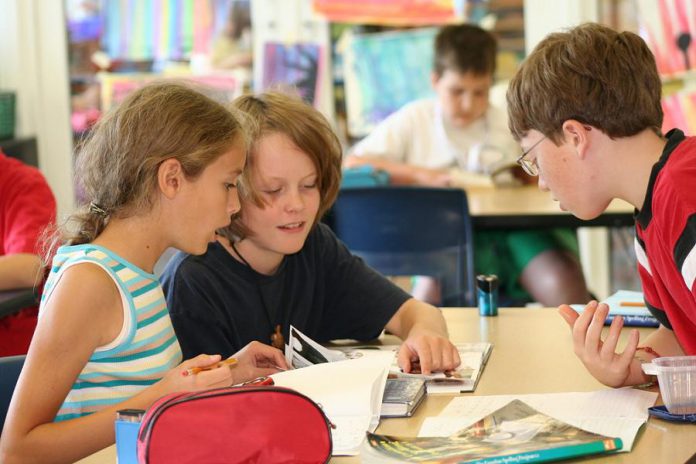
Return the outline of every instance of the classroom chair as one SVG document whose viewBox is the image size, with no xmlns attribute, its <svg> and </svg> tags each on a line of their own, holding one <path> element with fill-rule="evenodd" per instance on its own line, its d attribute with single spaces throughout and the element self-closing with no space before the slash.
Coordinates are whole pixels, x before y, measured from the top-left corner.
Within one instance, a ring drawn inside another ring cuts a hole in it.
<svg viewBox="0 0 696 464">
<path fill-rule="evenodd" d="M 465 191 L 460 189 L 417 187 L 413 186 L 381 186 L 342 189 L 326 221 L 352 252 L 364 259 L 366 263 L 382 274 L 392 276 L 425 275 L 437 279 L 441 289 L 441 306 L 475 306 L 475 295 L 473 261 L 473 241 L 471 220 Z"/>
<path fill-rule="evenodd" d="M 2 429 L 13 392 L 24 363 L 26 355 L 19 355 L 15 356 L 0 357 L 0 433 Z"/>
</svg>

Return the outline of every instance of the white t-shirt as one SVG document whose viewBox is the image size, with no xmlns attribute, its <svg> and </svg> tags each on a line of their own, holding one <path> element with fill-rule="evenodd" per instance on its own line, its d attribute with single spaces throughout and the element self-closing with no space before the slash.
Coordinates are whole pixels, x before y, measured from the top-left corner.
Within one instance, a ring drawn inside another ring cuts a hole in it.
<svg viewBox="0 0 696 464">
<path fill-rule="evenodd" d="M 355 146 L 351 153 L 357 156 L 375 156 L 420 167 L 436 169 L 457 168 L 470 172 L 489 174 L 499 167 L 512 164 L 520 153 L 520 149 L 507 128 L 507 118 L 504 112 L 491 106 L 482 118 L 464 128 L 455 127 L 445 122 L 440 108 L 435 99 L 424 99 L 409 103 L 379 124 L 374 131 Z"/>
</svg>

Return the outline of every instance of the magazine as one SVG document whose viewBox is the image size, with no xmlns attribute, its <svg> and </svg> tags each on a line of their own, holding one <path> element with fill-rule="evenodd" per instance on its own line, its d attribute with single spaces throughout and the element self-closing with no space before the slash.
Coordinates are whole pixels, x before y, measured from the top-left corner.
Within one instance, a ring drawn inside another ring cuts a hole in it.
<svg viewBox="0 0 696 464">
<path fill-rule="evenodd" d="M 411 437 L 405 438 L 368 433 L 368 438 L 363 455 L 364 462 L 417 462 L 440 463 L 492 463 L 541 462 L 566 459 L 594 454 L 614 452 L 623 448 L 622 440 L 589 432 L 543 414 L 519 400 L 514 400 L 470 426 L 447 437 Z"/>
</svg>

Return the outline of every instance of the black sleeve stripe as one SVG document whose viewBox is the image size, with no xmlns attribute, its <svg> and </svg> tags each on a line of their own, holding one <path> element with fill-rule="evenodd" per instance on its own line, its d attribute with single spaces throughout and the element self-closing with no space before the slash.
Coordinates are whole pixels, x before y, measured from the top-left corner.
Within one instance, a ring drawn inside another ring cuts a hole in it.
<svg viewBox="0 0 696 464">
<path fill-rule="evenodd" d="M 663 310 L 656 308 L 646 301 L 646 306 L 649 311 L 660 323 L 662 325 L 666 327 L 671 330 L 673 330 L 668 318 L 666 314 Z"/>
<path fill-rule="evenodd" d="M 673 251 L 674 255 L 674 260 L 678 269 L 682 274 L 682 269 L 687 258 L 696 244 L 696 214 L 692 214 L 687 220 L 686 224 L 680 236 L 677 241 Z"/>
</svg>

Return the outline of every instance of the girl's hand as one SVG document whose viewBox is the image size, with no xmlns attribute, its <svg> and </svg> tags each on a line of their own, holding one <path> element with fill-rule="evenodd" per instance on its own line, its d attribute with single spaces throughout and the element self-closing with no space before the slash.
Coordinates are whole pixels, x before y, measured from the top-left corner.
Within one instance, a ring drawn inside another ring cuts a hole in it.
<svg viewBox="0 0 696 464">
<path fill-rule="evenodd" d="M 195 391 L 232 385 L 232 379 L 231 366 L 224 365 L 220 367 L 214 367 L 221 359 L 221 355 L 212 355 L 202 354 L 189 360 L 185 361 L 178 366 L 170 370 L 158 384 L 162 395 L 174 392 L 185 391 Z M 195 368 L 212 368 L 193 374 L 189 374 L 188 370 Z"/>
<path fill-rule="evenodd" d="M 232 383 L 237 384 L 249 381 L 259 377 L 270 375 L 289 368 L 282 352 L 275 348 L 261 343 L 257 341 L 253 341 L 232 356 L 237 359 L 237 363 L 230 367 L 233 379 Z"/>
<path fill-rule="evenodd" d="M 623 352 L 617 353 L 616 348 L 623 324 L 623 318 L 619 316 L 615 317 L 610 326 L 608 334 L 603 341 L 601 337 L 604 322 L 609 312 L 609 307 L 605 304 L 591 301 L 580 315 L 567 305 L 561 305 L 558 310 L 572 330 L 574 352 L 593 376 L 607 386 L 616 387 L 626 385 L 639 341 L 639 332 L 635 329 L 631 331 L 626 347 Z"/>
</svg>

